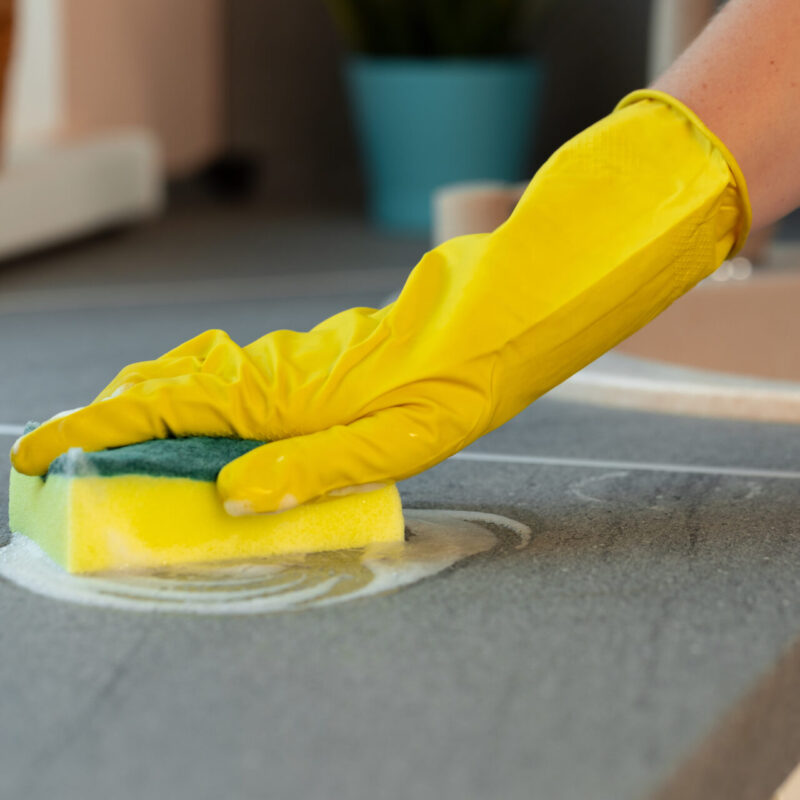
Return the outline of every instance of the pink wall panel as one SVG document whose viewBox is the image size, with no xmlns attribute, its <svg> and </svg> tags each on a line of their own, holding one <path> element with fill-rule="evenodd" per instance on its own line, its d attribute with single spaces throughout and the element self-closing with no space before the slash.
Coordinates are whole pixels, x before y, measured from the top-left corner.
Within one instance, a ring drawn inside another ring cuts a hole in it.
<svg viewBox="0 0 800 800">
<path fill-rule="evenodd" d="M 154 131 L 161 140 L 169 173 L 176 174 L 188 172 L 219 152 L 223 144 L 224 124 L 223 92 L 224 80 L 224 0 L 67 0 L 64 4 L 67 114 L 66 135 L 71 138 L 127 125 L 144 126 Z"/>
</svg>

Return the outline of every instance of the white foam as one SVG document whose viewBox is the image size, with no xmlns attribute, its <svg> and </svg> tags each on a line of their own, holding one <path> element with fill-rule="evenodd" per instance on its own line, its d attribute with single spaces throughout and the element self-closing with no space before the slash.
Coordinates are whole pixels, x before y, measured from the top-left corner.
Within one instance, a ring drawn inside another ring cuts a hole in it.
<svg viewBox="0 0 800 800">
<path fill-rule="evenodd" d="M 362 549 L 290 556 L 278 559 L 166 569 L 141 574 L 80 576 L 69 574 L 51 560 L 33 541 L 15 533 L 6 547 L 0 549 L 0 577 L 40 595 L 67 602 L 129 611 L 210 614 L 236 614 L 263 613 L 319 607 L 385 593 L 434 575 L 469 557 L 504 546 L 523 547 L 530 541 L 531 531 L 525 524 L 497 515 L 466 511 L 434 510 L 405 510 L 405 517 L 410 536 L 406 542 L 373 545 Z"/>
<path fill-rule="evenodd" d="M 229 499 L 224 501 L 223 505 L 226 512 L 231 516 L 237 517 L 241 516 L 252 515 L 254 512 L 254 508 L 251 501 L 246 499 Z"/>
<path fill-rule="evenodd" d="M 83 409 L 83 405 L 78 407 L 64 410 L 55 414 L 49 418 L 46 422 L 51 422 L 60 419 L 64 418 L 74 413 Z"/>
</svg>

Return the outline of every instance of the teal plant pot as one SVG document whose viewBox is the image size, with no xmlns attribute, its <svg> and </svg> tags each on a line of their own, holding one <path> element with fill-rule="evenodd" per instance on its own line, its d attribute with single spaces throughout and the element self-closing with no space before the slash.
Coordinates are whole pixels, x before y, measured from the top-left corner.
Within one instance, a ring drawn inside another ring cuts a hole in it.
<svg viewBox="0 0 800 800">
<path fill-rule="evenodd" d="M 346 78 L 364 161 L 371 219 L 381 227 L 397 231 L 426 231 L 430 226 L 432 192 L 447 183 L 477 180 L 519 181 L 527 178 L 541 88 L 541 65 L 534 59 L 434 59 L 353 57 L 347 64 Z"/>
</svg>

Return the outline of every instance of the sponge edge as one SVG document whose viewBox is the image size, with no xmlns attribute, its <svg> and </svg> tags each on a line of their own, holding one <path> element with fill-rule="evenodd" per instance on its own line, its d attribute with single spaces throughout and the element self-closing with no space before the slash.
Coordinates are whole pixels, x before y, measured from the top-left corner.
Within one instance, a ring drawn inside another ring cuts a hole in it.
<svg viewBox="0 0 800 800">
<path fill-rule="evenodd" d="M 404 524 L 399 494 L 394 485 L 306 504 L 278 514 L 234 517 L 226 513 L 219 499 L 213 480 L 138 473 L 98 474 L 80 470 L 74 475 L 52 467 L 45 480 L 11 471 L 9 515 L 10 529 L 33 540 L 57 563 L 74 573 L 143 569 L 196 563 L 254 559 L 283 554 L 355 548 L 375 543 L 396 542 L 404 540 Z M 117 458 L 126 448 L 113 451 Z"/>
</svg>

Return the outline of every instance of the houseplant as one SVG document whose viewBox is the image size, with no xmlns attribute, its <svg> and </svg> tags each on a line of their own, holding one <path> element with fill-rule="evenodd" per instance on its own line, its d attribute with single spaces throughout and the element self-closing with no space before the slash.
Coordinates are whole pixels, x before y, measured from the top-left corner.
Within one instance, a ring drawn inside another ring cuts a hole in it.
<svg viewBox="0 0 800 800">
<path fill-rule="evenodd" d="M 430 223 L 430 195 L 437 186 L 460 181 L 485 180 L 517 181 L 526 177 L 527 157 L 531 151 L 535 125 L 534 115 L 541 89 L 541 64 L 519 48 L 519 32 L 531 12 L 541 12 L 542 0 L 326 0 L 350 50 L 345 71 L 357 132 L 362 146 L 372 219 L 382 227 L 397 230 L 426 230 Z"/>
</svg>

